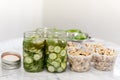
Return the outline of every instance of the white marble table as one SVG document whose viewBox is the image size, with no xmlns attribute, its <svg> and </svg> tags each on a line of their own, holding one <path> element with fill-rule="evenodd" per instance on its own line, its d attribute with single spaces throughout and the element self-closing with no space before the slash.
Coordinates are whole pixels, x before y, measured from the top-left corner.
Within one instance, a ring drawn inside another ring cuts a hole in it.
<svg viewBox="0 0 120 80">
<path fill-rule="evenodd" d="M 91 70 L 87 72 L 82 73 L 74 72 L 69 69 L 69 66 L 68 69 L 67 68 L 66 72 L 60 73 L 48 73 L 45 69 L 43 72 L 35 73 L 29 73 L 24 71 L 23 67 L 19 68 L 21 69 L 9 70 L 5 70 L 1 68 L 1 64 L 0 67 L 0 80 L 120 80 L 120 73 L 118 77 L 114 75 L 113 76 L 113 71 L 106 71 L 108 72 L 103 71 L 99 71 L 93 68 L 91 68 Z M 16 38 L 18 39 L 8 40 L 10 41 L 5 41 L 0 43 L 0 53 L 7 51 L 15 51 L 21 53 L 22 53 L 22 43 L 23 39 L 21 38 Z M 104 43 L 110 47 L 111 47 L 119 51 L 120 49 L 120 47 L 117 45 L 110 42 L 102 41 L 104 40 L 94 39 L 97 40 L 99 42 L 100 42 Z M 118 71 L 117 67 L 115 67 L 115 71 Z M 119 66 L 120 65 L 120 64 L 120 63 L 116 63 L 119 64 L 119 65 L 116 66 Z M 116 60 L 119 61 L 119 60 L 120 59 Z"/>
</svg>

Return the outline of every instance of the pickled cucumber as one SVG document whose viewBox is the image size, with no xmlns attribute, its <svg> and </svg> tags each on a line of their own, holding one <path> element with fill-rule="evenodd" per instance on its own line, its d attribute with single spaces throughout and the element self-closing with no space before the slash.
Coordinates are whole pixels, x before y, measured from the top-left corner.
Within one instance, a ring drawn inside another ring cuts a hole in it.
<svg viewBox="0 0 120 80">
<path fill-rule="evenodd" d="M 50 41 L 46 40 L 46 66 L 48 71 L 51 72 L 62 72 L 66 70 L 67 64 L 67 60 L 66 45 L 66 41 L 58 40 L 54 39 Z M 51 44 L 51 42 L 53 43 L 55 44 Z"/>
<path fill-rule="evenodd" d="M 44 54 L 45 40 L 41 39 L 38 37 L 28 37 L 24 39 L 23 44 L 23 51 L 24 51 L 23 55 L 23 59 L 24 69 L 29 72 L 39 72 L 43 70 L 44 68 Z"/>
</svg>

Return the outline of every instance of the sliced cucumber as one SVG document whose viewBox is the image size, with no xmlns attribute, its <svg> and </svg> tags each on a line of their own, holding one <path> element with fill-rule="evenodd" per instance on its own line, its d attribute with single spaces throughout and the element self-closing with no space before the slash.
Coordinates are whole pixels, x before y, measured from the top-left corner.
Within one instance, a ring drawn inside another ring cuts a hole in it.
<svg viewBox="0 0 120 80">
<path fill-rule="evenodd" d="M 49 56 L 49 58 L 53 60 L 57 58 L 57 55 L 55 53 L 51 53 Z"/>
<path fill-rule="evenodd" d="M 52 66 L 48 66 L 48 71 L 53 72 L 55 71 L 55 68 Z"/>
<path fill-rule="evenodd" d="M 62 50 L 60 53 L 61 56 L 65 56 L 66 54 L 66 50 Z"/>
<path fill-rule="evenodd" d="M 49 46 L 48 49 L 49 52 L 53 52 L 54 50 L 54 46 Z"/>
<path fill-rule="evenodd" d="M 42 54 L 35 54 L 33 58 L 34 58 L 35 61 L 38 61 L 41 57 L 42 59 Z"/>
<path fill-rule="evenodd" d="M 38 39 L 33 40 L 33 44 L 44 44 L 44 40 L 39 39 L 41 38 L 36 38 Z"/>
<path fill-rule="evenodd" d="M 63 60 L 63 62 L 67 62 L 67 55 L 66 55 Z"/>
<path fill-rule="evenodd" d="M 23 55 L 25 57 L 29 56 L 28 55 L 28 54 L 24 52 Z"/>
<path fill-rule="evenodd" d="M 54 52 L 59 53 L 61 50 L 62 49 L 58 46 L 57 45 L 54 49 Z"/>
<path fill-rule="evenodd" d="M 60 63 L 55 61 L 53 61 L 52 64 L 55 68 L 58 68 L 60 65 Z"/>
<path fill-rule="evenodd" d="M 61 66 L 64 70 L 66 68 L 67 64 L 65 63 L 61 63 Z"/>
<path fill-rule="evenodd" d="M 25 57 L 24 62 L 29 64 L 33 62 L 33 59 L 30 57 Z"/>
<path fill-rule="evenodd" d="M 61 62 L 61 59 L 59 58 L 56 59 L 57 62 Z"/>
<path fill-rule="evenodd" d="M 42 54 L 42 53 L 41 49 L 40 49 L 35 52 L 35 53 Z"/>
<path fill-rule="evenodd" d="M 37 71 L 38 67 L 36 66 L 32 66 L 31 69 L 31 71 Z"/>
<path fill-rule="evenodd" d="M 57 72 L 62 72 L 63 70 L 60 66 L 57 70 Z"/>
<path fill-rule="evenodd" d="M 38 53 L 36 53 L 40 55 L 44 53 L 41 51 Z"/>
<path fill-rule="evenodd" d="M 34 53 L 37 52 L 37 49 L 34 47 L 33 47 L 29 49 L 29 53 L 30 52 Z"/>
</svg>

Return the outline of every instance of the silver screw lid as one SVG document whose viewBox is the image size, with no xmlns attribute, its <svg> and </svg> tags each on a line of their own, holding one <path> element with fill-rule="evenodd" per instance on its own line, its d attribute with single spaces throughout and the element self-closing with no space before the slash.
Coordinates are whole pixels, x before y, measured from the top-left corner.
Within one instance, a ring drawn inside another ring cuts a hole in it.
<svg viewBox="0 0 120 80">
<path fill-rule="evenodd" d="M 5 69 L 16 69 L 20 67 L 21 65 L 21 58 L 20 54 L 19 54 L 15 52 L 4 52 L 4 54 L 3 52 L 1 56 L 2 68 Z"/>
</svg>

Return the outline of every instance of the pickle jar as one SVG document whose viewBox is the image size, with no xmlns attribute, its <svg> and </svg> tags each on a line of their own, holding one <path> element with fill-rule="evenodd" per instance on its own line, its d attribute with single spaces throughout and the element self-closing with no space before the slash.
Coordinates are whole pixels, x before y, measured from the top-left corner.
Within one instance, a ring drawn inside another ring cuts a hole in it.
<svg viewBox="0 0 120 80">
<path fill-rule="evenodd" d="M 44 54 L 45 40 L 43 36 L 43 33 L 41 28 L 41 32 L 38 33 L 37 31 L 33 31 L 27 32 L 24 33 L 23 48 L 23 63 L 25 71 L 30 72 L 38 72 L 43 71 L 44 67 Z"/>
<path fill-rule="evenodd" d="M 66 32 L 62 31 L 55 30 L 51 31 L 53 30 L 49 31 L 48 32 L 48 38 L 46 40 L 46 67 L 49 72 L 56 73 L 64 72 L 66 70 L 67 64 L 67 56 L 66 41 Z"/>
</svg>

